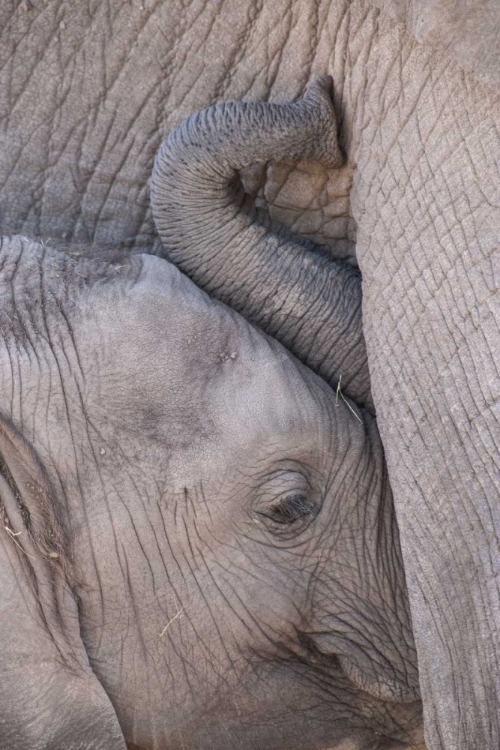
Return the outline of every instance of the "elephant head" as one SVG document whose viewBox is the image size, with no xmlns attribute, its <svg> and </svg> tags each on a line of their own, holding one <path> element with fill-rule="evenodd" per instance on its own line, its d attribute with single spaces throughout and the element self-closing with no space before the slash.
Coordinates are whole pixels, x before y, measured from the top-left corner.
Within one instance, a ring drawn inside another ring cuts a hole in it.
<svg viewBox="0 0 500 750">
<path fill-rule="evenodd" d="M 323 747 L 398 748 L 421 737 L 417 668 L 397 529 L 381 444 L 373 416 L 345 402 L 319 377 L 236 312 L 207 296 L 168 262 L 142 254 L 113 263 L 71 256 L 15 236 L 1 242 L 1 496 L 3 517 L 0 633 L 4 647 L 0 658 L 5 688 L 0 699 L 2 742 L 14 750 L 36 747 L 81 747 L 84 723 L 91 748 L 121 748 L 116 717 L 127 742 L 142 748 L 319 748 Z"/>
</svg>

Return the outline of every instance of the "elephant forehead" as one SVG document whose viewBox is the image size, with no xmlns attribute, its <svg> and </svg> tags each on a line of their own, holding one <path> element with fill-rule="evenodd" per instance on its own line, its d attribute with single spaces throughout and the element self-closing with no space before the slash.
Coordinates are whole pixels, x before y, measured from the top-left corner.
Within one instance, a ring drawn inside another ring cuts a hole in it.
<svg viewBox="0 0 500 750">
<path fill-rule="evenodd" d="M 5 320 L 4 365 L 0 367 L 8 392 L 22 388 L 23 399 L 10 399 L 10 404 L 22 404 L 22 412 L 11 416 L 22 421 L 27 414 L 39 414 L 54 446 L 56 434 L 66 445 L 68 424 L 75 428 L 89 419 L 109 445 L 129 443 L 142 461 L 154 454 L 170 458 L 211 454 L 210 466 L 235 461 L 235 455 L 265 443 L 282 450 L 299 444 L 317 446 L 320 435 L 328 434 L 332 390 L 275 341 L 265 336 L 232 310 L 211 299 L 171 264 L 152 256 L 134 256 L 122 265 L 71 259 L 66 255 L 19 237 L 2 243 L 0 289 Z M 10 348 L 15 351 L 19 364 L 17 376 L 12 372 Z"/>
<path fill-rule="evenodd" d="M 334 396 L 327 387 L 278 344 L 250 325 L 238 314 L 210 298 L 170 264 L 150 256 L 143 256 L 141 276 L 132 283 L 118 283 L 95 289 L 79 309 L 79 333 L 81 358 L 88 366 L 88 381 L 96 383 L 87 389 L 90 405 L 115 415 L 124 429 L 132 429 L 144 438 L 152 435 L 160 442 L 177 450 L 199 452 L 201 442 L 226 459 L 240 449 L 246 450 L 265 439 L 278 445 L 317 442 L 324 431 L 328 413 L 324 403 Z"/>
</svg>

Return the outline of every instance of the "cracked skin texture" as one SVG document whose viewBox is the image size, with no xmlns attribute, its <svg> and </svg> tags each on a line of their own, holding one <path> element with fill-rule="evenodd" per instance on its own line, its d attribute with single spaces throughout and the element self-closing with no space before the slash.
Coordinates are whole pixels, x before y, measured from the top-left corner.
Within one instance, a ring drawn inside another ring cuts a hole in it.
<svg viewBox="0 0 500 750">
<path fill-rule="evenodd" d="M 464 56 L 458 34 L 458 53 L 447 55 L 435 40 L 440 14 L 431 18 L 426 44 L 419 44 L 400 21 L 411 4 L 390 3 L 386 16 L 363 0 L 295 3 L 213 2 L 71 3 L 33 0 L 29 11 L 9 0 L 0 7 L 0 217 L 2 231 L 82 242 L 117 243 L 154 252 L 157 246 L 149 209 L 147 182 L 155 152 L 164 133 L 194 111 L 220 99 L 267 98 L 287 100 L 301 94 L 307 82 L 323 71 L 333 74 L 341 138 L 349 163 L 331 175 L 320 166 L 269 165 L 261 174 L 247 173 L 246 182 L 277 219 L 327 245 L 337 254 L 352 255 L 353 240 L 364 279 L 365 330 L 378 423 L 386 450 L 400 528 L 418 652 L 428 746 L 434 750 L 496 749 L 500 743 L 500 672 L 499 513 L 498 490 L 500 433 L 499 424 L 498 326 L 500 106 L 494 75 L 485 75 L 474 33 Z M 498 18 L 490 13 L 487 28 L 498 29 Z"/>
</svg>

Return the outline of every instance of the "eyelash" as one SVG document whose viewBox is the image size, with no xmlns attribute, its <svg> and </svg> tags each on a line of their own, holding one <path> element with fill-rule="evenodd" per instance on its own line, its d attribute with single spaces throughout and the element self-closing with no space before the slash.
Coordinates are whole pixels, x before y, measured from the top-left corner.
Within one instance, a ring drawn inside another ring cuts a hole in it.
<svg viewBox="0 0 500 750">
<path fill-rule="evenodd" d="M 287 525 L 307 516 L 311 515 L 312 511 L 311 505 L 305 493 L 296 493 L 287 497 L 270 507 L 269 512 L 263 514 L 278 524 Z"/>
<path fill-rule="evenodd" d="M 255 521 L 263 525 L 269 533 L 284 540 L 294 538 L 301 535 L 312 522 L 319 512 L 322 504 L 322 494 L 319 490 L 318 483 L 312 480 L 311 473 L 305 466 L 294 463 L 277 467 L 262 477 L 257 490 L 253 511 L 256 517 Z"/>
</svg>

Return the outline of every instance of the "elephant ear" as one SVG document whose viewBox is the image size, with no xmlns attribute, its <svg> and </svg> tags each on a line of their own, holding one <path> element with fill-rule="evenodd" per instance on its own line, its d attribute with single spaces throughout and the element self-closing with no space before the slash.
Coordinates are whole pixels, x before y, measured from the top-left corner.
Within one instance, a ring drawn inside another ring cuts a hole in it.
<svg viewBox="0 0 500 750">
<path fill-rule="evenodd" d="M 66 546 L 63 527 L 57 519 L 56 500 L 42 465 L 35 452 L 10 421 L 0 415 L 0 644 L 0 672 L 2 676 L 2 689 L 0 693 L 0 747 L 11 750 L 74 749 L 85 747 L 95 750 L 125 750 L 126 745 L 112 704 L 91 668 L 79 633 L 78 606 L 72 587 L 74 580 L 70 562 L 65 555 Z"/>
</svg>

